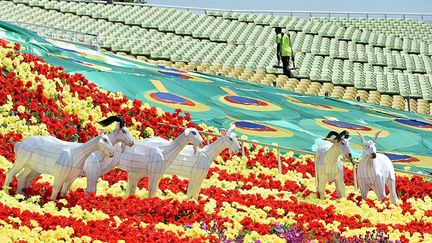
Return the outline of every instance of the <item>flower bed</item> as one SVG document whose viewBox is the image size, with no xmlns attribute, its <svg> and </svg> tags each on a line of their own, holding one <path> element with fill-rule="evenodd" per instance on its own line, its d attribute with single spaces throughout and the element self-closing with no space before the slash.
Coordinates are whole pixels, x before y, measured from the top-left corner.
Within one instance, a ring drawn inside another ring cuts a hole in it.
<svg viewBox="0 0 432 243">
<path fill-rule="evenodd" d="M 237 156 L 229 157 L 227 150 L 218 156 L 204 182 L 198 201 L 185 201 L 188 180 L 174 176 L 165 176 L 160 184 L 158 198 L 147 199 L 147 179 L 141 180 L 136 195 L 128 198 L 124 197 L 127 180 L 127 173 L 116 168 L 99 180 L 97 195 L 84 193 L 85 178 L 76 179 L 67 196 L 54 202 L 47 201 L 52 191 L 52 177 L 45 175 L 34 181 L 26 191 L 28 198 L 15 194 L 17 180 L 13 181 L 11 191 L 0 191 L 0 238 L 15 241 L 35 239 L 45 241 L 49 240 L 104 241 L 115 242 L 123 239 L 128 242 L 147 241 L 214 242 L 225 241 L 297 242 L 309 240 L 334 240 L 345 242 L 362 239 L 414 241 L 432 241 L 432 201 L 430 197 L 432 183 L 420 177 L 397 176 L 397 188 L 400 204 L 396 206 L 391 204 L 388 199 L 380 202 L 372 192 L 367 200 L 361 200 L 358 192 L 354 192 L 351 169 L 346 166 L 345 175 L 348 195 L 346 199 L 336 199 L 334 184 L 328 187 L 326 200 L 320 201 L 316 196 L 313 160 L 309 157 L 293 158 L 291 153 L 282 156 L 282 174 L 278 173 L 276 155 L 268 149 L 251 145 L 243 157 Z M 114 114 L 122 114 L 135 139 L 151 136 L 174 138 L 181 132 L 180 126 L 196 127 L 201 130 L 215 130 L 204 125 L 197 126 L 191 122 L 188 112 L 183 115 L 180 110 L 169 113 L 123 96 L 102 90 L 79 74 L 71 75 L 64 73 L 62 68 L 48 65 L 42 59 L 19 52 L 19 45 L 0 40 L 0 69 L 4 70 L 5 75 L 0 75 L 0 133 L 0 186 L 3 185 L 6 171 L 14 162 L 13 143 L 31 135 L 52 135 L 64 140 L 78 140 L 76 125 L 81 124 L 79 138 L 84 141 L 97 134 L 97 129 L 101 128 L 97 121 Z M 105 129 L 110 132 L 113 125 Z"/>
</svg>

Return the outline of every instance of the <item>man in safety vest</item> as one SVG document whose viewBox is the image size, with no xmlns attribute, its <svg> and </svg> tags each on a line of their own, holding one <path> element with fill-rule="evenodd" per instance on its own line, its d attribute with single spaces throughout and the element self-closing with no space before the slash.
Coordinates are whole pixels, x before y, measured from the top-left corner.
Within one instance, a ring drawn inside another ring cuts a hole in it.
<svg viewBox="0 0 432 243">
<path fill-rule="evenodd" d="M 289 78 L 293 78 L 289 67 L 289 60 L 291 59 L 294 65 L 294 54 L 292 50 L 291 45 L 290 37 L 288 33 L 282 33 L 282 29 L 280 27 L 276 27 L 275 29 L 276 35 L 276 53 L 278 61 L 279 64 L 281 59 L 282 60 L 283 70 L 283 74 L 289 77 Z"/>
</svg>

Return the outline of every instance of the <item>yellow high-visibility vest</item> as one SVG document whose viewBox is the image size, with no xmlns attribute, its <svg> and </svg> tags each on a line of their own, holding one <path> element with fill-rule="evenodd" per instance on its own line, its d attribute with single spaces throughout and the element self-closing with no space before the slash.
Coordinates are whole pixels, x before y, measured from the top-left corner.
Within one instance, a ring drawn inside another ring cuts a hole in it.
<svg viewBox="0 0 432 243">
<path fill-rule="evenodd" d="M 289 35 L 280 33 L 276 35 L 276 42 L 277 44 L 281 44 L 281 56 L 291 56 L 292 54 L 292 50 Z"/>
</svg>

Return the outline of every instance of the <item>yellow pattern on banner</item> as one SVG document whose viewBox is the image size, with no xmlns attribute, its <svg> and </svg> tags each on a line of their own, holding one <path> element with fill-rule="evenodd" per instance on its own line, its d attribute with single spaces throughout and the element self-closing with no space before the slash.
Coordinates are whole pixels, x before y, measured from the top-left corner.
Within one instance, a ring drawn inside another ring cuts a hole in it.
<svg viewBox="0 0 432 243">
<path fill-rule="evenodd" d="M 152 83 L 158 91 L 163 92 L 169 93 L 168 92 L 168 91 L 165 87 L 160 81 L 156 80 L 151 80 Z"/>
</svg>

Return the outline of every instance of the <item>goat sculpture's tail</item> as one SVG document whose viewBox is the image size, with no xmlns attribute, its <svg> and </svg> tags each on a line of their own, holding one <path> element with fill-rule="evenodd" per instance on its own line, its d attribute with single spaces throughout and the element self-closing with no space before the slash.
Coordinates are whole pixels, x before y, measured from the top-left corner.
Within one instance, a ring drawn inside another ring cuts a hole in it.
<svg viewBox="0 0 432 243">
<path fill-rule="evenodd" d="M 14 153 L 17 154 L 17 151 L 20 147 L 22 143 L 23 142 L 14 142 Z"/>
</svg>

